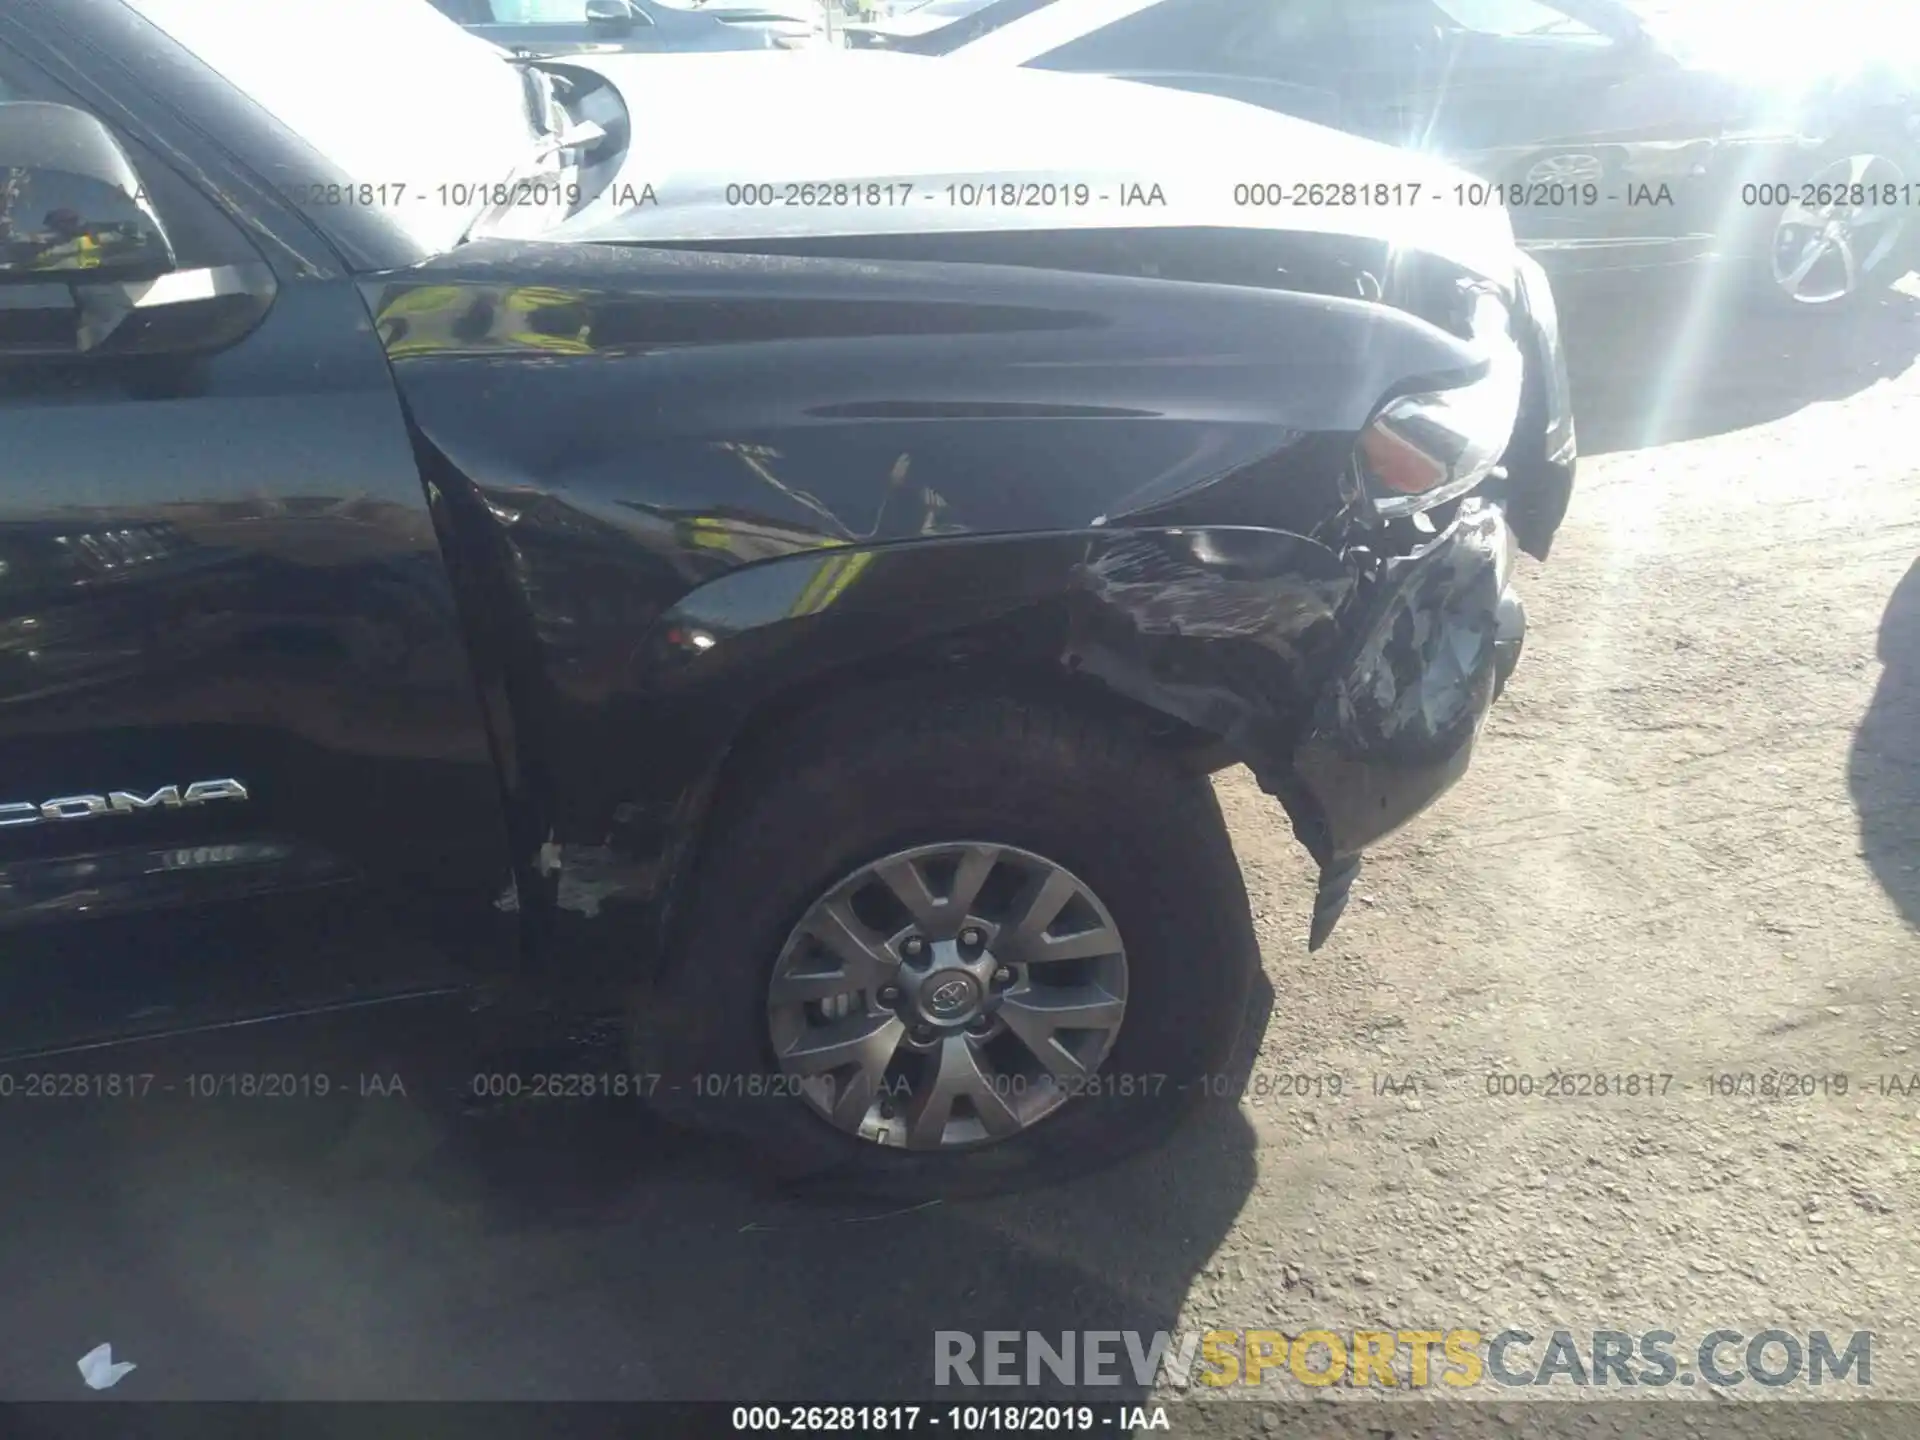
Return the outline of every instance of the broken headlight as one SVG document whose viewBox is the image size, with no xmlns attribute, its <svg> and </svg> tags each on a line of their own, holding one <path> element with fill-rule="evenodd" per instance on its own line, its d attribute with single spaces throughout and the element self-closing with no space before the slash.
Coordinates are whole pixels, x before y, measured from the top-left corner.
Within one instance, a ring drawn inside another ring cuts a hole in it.
<svg viewBox="0 0 1920 1440">
<path fill-rule="evenodd" d="M 1361 434 L 1356 451 L 1356 466 L 1365 493 L 1378 517 L 1389 518 L 1414 514 L 1462 495 L 1481 482 L 1498 464 L 1511 440 L 1521 404 L 1525 370 L 1524 357 L 1512 335 L 1509 312 L 1497 295 L 1483 291 L 1475 299 L 1473 334 L 1487 351 L 1487 358 L 1466 384 L 1397 397 L 1383 406 Z"/>
</svg>

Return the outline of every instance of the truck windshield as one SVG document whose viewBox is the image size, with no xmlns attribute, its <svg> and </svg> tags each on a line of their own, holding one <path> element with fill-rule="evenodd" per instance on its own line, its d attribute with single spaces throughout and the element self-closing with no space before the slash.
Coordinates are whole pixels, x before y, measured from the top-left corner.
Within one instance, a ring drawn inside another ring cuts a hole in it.
<svg viewBox="0 0 1920 1440">
<path fill-rule="evenodd" d="M 431 252 L 458 244 L 475 216 L 475 193 L 506 178 L 527 159 L 538 135 L 521 78 L 498 49 L 462 30 L 423 0 L 124 0 L 130 7 L 188 49 L 358 183 L 374 188 L 388 214 Z"/>
<path fill-rule="evenodd" d="M 1024 64 L 1066 44 L 1156 5 L 1162 0 L 994 0 L 975 14 L 922 38 L 915 48 L 919 53 L 959 55 L 998 64 Z"/>
</svg>

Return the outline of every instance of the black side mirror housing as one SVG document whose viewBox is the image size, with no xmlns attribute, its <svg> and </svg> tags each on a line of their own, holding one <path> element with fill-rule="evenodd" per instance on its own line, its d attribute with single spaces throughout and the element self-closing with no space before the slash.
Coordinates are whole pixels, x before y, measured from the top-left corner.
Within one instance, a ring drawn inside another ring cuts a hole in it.
<svg viewBox="0 0 1920 1440">
<path fill-rule="evenodd" d="M 0 285 L 73 281 L 96 282 L 154 280 L 175 270 L 175 254 L 160 222 L 147 204 L 137 172 L 113 135 L 97 117 L 76 108 L 43 102 L 0 102 Z"/>
</svg>

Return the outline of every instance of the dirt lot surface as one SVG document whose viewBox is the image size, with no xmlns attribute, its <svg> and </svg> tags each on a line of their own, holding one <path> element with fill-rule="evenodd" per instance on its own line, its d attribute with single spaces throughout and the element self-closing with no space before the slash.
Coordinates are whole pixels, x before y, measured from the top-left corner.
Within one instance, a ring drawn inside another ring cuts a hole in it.
<svg viewBox="0 0 1920 1440">
<path fill-rule="evenodd" d="M 114 1397 L 916 1399 L 931 1393 L 934 1330 L 1525 1329 L 1540 1341 L 1513 1364 L 1537 1367 L 1551 1332 L 1672 1330 L 1683 1368 L 1707 1331 L 1874 1332 L 1871 1394 L 1920 1398 L 1920 1083 L 1920 879 L 1920 301 L 1901 296 L 1848 320 L 1693 321 L 1683 300 L 1597 301 L 1570 321 L 1586 464 L 1553 560 L 1523 573 L 1534 626 L 1522 666 L 1460 787 L 1370 860 L 1347 919 L 1318 956 L 1304 953 L 1311 876 L 1275 808 L 1237 771 L 1220 782 L 1263 940 L 1272 1011 L 1244 1101 L 1214 1103 L 1162 1152 L 1085 1182 L 1004 1200 L 897 1212 L 799 1203 L 754 1192 L 703 1145 L 601 1110 L 546 1110 L 468 1121 L 411 1096 L 317 1105 L 8 1110 L 0 1206 L 0 1398 L 82 1398 L 75 1360 L 103 1340 L 137 1365 Z M 1186 1434 L 1523 1434 L 1526 1422 L 1453 1399 L 1447 1410 L 1352 1405 L 1290 1418 L 1251 1404 L 1189 1412 Z M 360 1051 L 364 1070 L 412 1075 L 438 1035 L 399 1022 Z M 1650 1434 L 1635 1410 L 1553 1406 L 1597 1434 Z M 1812 1421 L 1750 1409 L 1739 1434 L 1814 1434 Z M 1594 1392 L 1560 1383 L 1478 1396 L 1585 1400 Z M 1890 1434 L 1920 1434 L 1918 1409 L 1882 1416 Z M 1282 1367 L 1260 1394 L 1306 1397 Z M 1663 1397 L 1701 1399 L 1713 1388 L 1681 1379 Z"/>
</svg>

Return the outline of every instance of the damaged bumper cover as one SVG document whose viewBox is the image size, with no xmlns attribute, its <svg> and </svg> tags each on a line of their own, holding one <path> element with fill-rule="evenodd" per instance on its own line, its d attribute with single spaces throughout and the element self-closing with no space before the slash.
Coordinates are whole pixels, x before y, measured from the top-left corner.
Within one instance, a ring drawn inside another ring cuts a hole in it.
<svg viewBox="0 0 1920 1440">
<path fill-rule="evenodd" d="M 1311 720 L 1283 767 L 1255 765 L 1261 784 L 1285 804 L 1303 843 L 1322 869 L 1308 945 L 1318 950 L 1343 912 L 1363 852 L 1429 806 L 1465 772 L 1483 720 L 1518 657 L 1525 631 L 1525 612 L 1511 583 L 1517 544 L 1502 509 L 1485 501 L 1469 501 L 1445 530 L 1412 553 L 1389 558 L 1344 619 L 1345 646 L 1315 704 Z"/>
<path fill-rule="evenodd" d="M 1235 639 L 1233 663 L 1215 659 L 1197 685 L 1186 662 L 1174 666 L 1108 656 L 1101 677 L 1148 703 L 1219 735 L 1289 812 L 1296 834 L 1321 868 L 1308 945 L 1320 949 L 1343 912 L 1364 851 L 1425 810 L 1465 772 L 1484 718 L 1519 661 L 1528 620 L 1512 576 L 1519 551 L 1545 561 L 1571 498 L 1578 456 L 1567 366 L 1552 291 L 1536 263 L 1520 257 L 1511 294 L 1512 333 L 1526 362 L 1520 413 L 1500 467 L 1456 505 L 1437 533 L 1383 557 L 1325 549 L 1298 536 L 1224 531 L 1186 531 L 1177 563 L 1144 564 L 1122 550 L 1093 565 L 1103 602 L 1128 613 L 1136 634 Z"/>
<path fill-rule="evenodd" d="M 1344 910 L 1364 852 L 1426 808 L 1464 773 L 1488 710 L 1518 664 L 1528 620 L 1512 576 L 1518 551 L 1545 560 L 1568 508 L 1577 468 L 1577 445 L 1567 362 L 1551 285 L 1537 263 L 1522 255 L 1516 261 L 1511 300 L 1512 330 L 1526 363 L 1521 408 L 1501 466 L 1461 504 L 1441 533 L 1410 551 L 1386 558 L 1341 614 L 1345 647 L 1318 696 L 1312 716 L 1285 766 L 1255 766 L 1264 787 L 1286 804 L 1297 834 L 1322 868 L 1308 940 L 1312 951 L 1322 947 Z"/>
<path fill-rule="evenodd" d="M 1525 613 L 1511 580 L 1519 547 L 1501 505 L 1472 497 L 1433 538 L 1405 553 L 1362 564 L 1301 537 L 1268 530 L 1202 529 L 1117 535 L 1081 566 L 1080 587 L 1094 601 L 1069 658 L 1073 667 L 1201 730 L 1220 736 L 1287 810 L 1297 835 L 1322 869 L 1309 946 L 1319 948 L 1341 913 L 1363 851 L 1419 814 L 1465 773 L 1478 732 L 1524 641 Z"/>
</svg>

